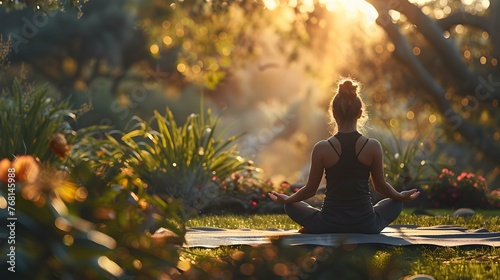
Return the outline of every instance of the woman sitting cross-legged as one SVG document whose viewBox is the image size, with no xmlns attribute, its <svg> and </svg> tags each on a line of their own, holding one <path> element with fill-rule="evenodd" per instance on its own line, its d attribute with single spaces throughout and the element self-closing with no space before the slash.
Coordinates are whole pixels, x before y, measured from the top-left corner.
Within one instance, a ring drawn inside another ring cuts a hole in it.
<svg viewBox="0 0 500 280">
<path fill-rule="evenodd" d="M 341 79 L 330 107 L 332 122 L 336 125 L 338 132 L 326 140 L 319 141 L 313 148 L 309 175 L 305 186 L 291 196 L 274 192 L 268 194 L 275 203 L 284 204 L 285 211 L 292 219 L 303 227 L 299 232 L 306 233 L 379 233 L 387 226 L 398 217 L 402 210 L 404 201 L 410 201 L 418 197 L 419 193 L 416 189 L 398 192 L 385 180 L 383 169 L 383 154 L 381 144 L 375 139 L 366 137 L 359 133 L 357 128 L 362 125 L 366 117 L 364 110 L 364 104 L 359 95 L 358 83 L 351 79 Z M 302 201 L 315 195 L 324 172 L 326 180 L 326 195 L 320 210 L 313 207 Z M 372 206 L 369 184 L 370 177 L 375 191 L 387 197 L 376 204 Z"/>
</svg>

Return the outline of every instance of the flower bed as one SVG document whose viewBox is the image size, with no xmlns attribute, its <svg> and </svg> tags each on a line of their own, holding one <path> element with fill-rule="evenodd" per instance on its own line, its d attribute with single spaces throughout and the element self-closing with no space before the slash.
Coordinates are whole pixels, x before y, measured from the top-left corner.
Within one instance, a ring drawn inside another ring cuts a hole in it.
<svg viewBox="0 0 500 280">
<path fill-rule="evenodd" d="M 500 191 L 496 190 L 490 191 L 486 179 L 482 176 L 478 176 L 473 173 L 466 172 L 456 173 L 453 171 L 446 168 L 443 168 L 434 183 L 430 184 L 427 189 L 430 201 L 431 201 L 430 206 L 436 208 L 459 208 L 463 207 L 472 208 L 482 208 L 480 209 L 500 207 Z"/>
</svg>

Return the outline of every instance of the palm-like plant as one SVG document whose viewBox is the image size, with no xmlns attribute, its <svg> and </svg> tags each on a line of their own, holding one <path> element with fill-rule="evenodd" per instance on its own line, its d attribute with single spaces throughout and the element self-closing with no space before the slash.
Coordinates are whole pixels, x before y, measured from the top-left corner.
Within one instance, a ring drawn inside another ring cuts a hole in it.
<svg viewBox="0 0 500 280">
<path fill-rule="evenodd" d="M 425 134 L 408 140 L 403 140 L 402 136 L 389 127 L 383 132 L 375 132 L 375 137 L 380 140 L 384 153 L 384 157 L 385 175 L 388 182 L 397 190 L 403 190 L 407 184 L 411 183 L 418 184 L 422 184 L 427 183 L 428 177 L 426 173 L 430 171 L 434 172 L 433 164 L 430 158 L 424 153 L 424 144 Z"/>
<path fill-rule="evenodd" d="M 44 162 L 50 162 L 57 159 L 57 155 L 52 152 L 49 148 L 52 135 L 70 129 L 68 122 L 76 117 L 66 101 L 58 102 L 52 98 L 46 96 L 46 88 L 43 86 L 31 87 L 25 86 L 16 79 L 12 84 L 11 89 L 6 90 L 0 97 L 0 126 L 2 129 L 0 136 L 0 158 L 8 158 L 12 159 L 14 156 L 27 154 L 35 156 Z"/>
<path fill-rule="evenodd" d="M 148 122 L 135 117 L 133 130 L 120 136 L 123 149 L 124 161 L 148 186 L 151 193 L 165 194 L 171 197 L 182 199 L 185 206 L 201 210 L 209 201 L 218 195 L 218 182 L 227 178 L 233 173 L 245 170 L 252 167 L 239 154 L 234 143 L 238 136 L 232 136 L 228 138 L 219 137 L 215 133 L 218 121 L 213 118 L 209 108 L 205 114 L 202 109 L 200 114 L 191 114 L 183 125 L 179 126 L 176 122 L 172 112 L 167 108 L 164 116 L 157 111 L 154 112 L 154 117 Z"/>
</svg>

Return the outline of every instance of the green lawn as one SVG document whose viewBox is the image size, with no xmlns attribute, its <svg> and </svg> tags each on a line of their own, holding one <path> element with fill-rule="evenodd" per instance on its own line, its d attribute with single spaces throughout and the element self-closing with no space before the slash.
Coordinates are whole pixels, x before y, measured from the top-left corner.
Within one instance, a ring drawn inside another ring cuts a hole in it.
<svg viewBox="0 0 500 280">
<path fill-rule="evenodd" d="M 335 247 L 303 246 L 281 246 L 278 240 L 272 244 L 257 247 L 243 246 L 231 246 L 214 249 L 186 249 L 182 254 L 185 261 L 190 263 L 192 269 L 186 274 L 207 279 L 403 279 L 408 275 L 425 274 L 430 275 L 437 279 L 500 279 L 500 248 L 472 246 L 466 247 L 406 246 L 399 247 L 380 245 L 355 245 Z M 423 226 L 441 225 L 445 224 L 462 226 L 471 229 L 484 228 L 490 231 L 500 231 L 500 211 L 481 211 L 469 218 L 448 216 L 454 211 L 446 210 L 432 210 L 433 216 L 419 216 L 412 214 L 412 210 L 405 210 L 393 224 L 409 224 Z M 231 228 L 242 228 L 265 229 L 269 228 L 290 229 L 300 228 L 285 215 L 265 215 L 243 216 L 226 215 L 228 216 L 201 216 L 187 221 L 187 227 L 205 226 Z"/>
</svg>

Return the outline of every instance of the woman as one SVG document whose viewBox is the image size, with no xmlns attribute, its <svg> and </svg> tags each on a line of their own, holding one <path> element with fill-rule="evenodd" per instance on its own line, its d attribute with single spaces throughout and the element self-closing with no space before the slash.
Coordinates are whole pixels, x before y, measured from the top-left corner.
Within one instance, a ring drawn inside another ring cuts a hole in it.
<svg viewBox="0 0 500 280">
<path fill-rule="evenodd" d="M 292 219 L 303 227 L 299 232 L 306 233 L 336 233 L 340 232 L 363 233 L 379 233 L 387 226 L 398 217 L 402 209 L 404 201 L 410 201 L 418 197 L 419 193 L 416 189 L 398 192 L 386 181 L 384 176 L 381 144 L 375 139 L 366 137 L 360 134 L 357 129 L 366 117 L 364 113 L 364 104 L 359 96 L 358 83 L 351 79 L 343 79 L 339 82 L 337 91 L 333 98 L 330 109 L 332 121 L 338 129 L 337 133 L 326 140 L 319 141 L 313 148 L 309 175 L 306 185 L 291 196 L 272 192 L 268 194 L 275 203 L 283 204 L 286 212 Z M 312 207 L 303 201 L 315 195 L 323 175 L 325 171 L 326 185 L 326 195 L 320 210 Z M 372 206 L 368 182 L 371 177 L 373 188 L 377 191 L 387 198 Z"/>
</svg>

